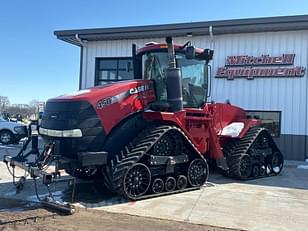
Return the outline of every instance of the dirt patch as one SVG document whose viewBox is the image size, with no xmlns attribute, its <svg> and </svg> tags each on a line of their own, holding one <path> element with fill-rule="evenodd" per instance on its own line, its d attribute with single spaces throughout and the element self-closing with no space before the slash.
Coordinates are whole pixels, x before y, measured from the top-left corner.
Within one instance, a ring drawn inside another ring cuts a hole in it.
<svg viewBox="0 0 308 231">
<path fill-rule="evenodd" d="M 19 230 L 40 231 L 55 231 L 62 230 L 66 231 L 89 230 L 133 230 L 131 231 L 141 230 L 145 231 L 150 230 L 196 230 L 219 231 L 229 231 L 234 229 L 221 228 L 217 227 L 192 224 L 183 222 L 178 222 L 166 220 L 148 218 L 121 214 L 111 213 L 103 211 L 87 210 L 82 209 L 78 211 L 73 215 L 69 216 L 63 216 L 40 208 L 36 208 L 31 210 L 14 212 L 0 212 L 0 230 L 3 231 Z"/>
<path fill-rule="evenodd" d="M 23 211 L 31 209 L 38 208 L 39 206 L 39 204 L 34 202 L 29 202 L 17 200 L 7 199 L 1 199 L 0 197 L 0 213 L 3 212 L 10 212 Z"/>
</svg>

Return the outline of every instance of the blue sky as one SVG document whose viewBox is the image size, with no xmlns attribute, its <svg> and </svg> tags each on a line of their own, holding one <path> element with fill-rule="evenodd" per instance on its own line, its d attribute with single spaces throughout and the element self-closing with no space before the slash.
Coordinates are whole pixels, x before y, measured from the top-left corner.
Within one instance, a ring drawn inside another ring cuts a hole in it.
<svg viewBox="0 0 308 231">
<path fill-rule="evenodd" d="M 291 1 L 283 0 L 256 0 L 252 1 L 246 0 L 216 0 L 208 1 L 204 0 L 176 1 L 157 0 L 153 1 L 143 0 L 115 1 L 99 0 L 2 0 L 0 7 L 0 95 L 9 97 L 11 103 L 27 103 L 33 99 L 45 100 L 55 96 L 73 91 L 78 88 L 79 64 L 79 48 L 56 39 L 53 34 L 54 30 L 86 28 L 98 28 L 122 26 L 143 25 L 188 22 L 229 19 L 275 16 L 308 14 L 308 2 L 304 0 L 295 0 Z"/>
</svg>

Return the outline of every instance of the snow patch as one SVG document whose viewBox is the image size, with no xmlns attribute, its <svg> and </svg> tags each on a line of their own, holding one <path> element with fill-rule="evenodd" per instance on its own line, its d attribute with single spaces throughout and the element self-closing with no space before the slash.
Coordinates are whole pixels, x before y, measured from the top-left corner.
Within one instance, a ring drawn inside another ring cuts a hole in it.
<svg viewBox="0 0 308 231">
<path fill-rule="evenodd" d="M 10 146 L 0 145 L 0 148 L 9 149 L 15 149 L 19 147 L 14 147 Z"/>
<path fill-rule="evenodd" d="M 280 169 L 280 168 L 281 167 L 277 166 L 273 168 L 273 170 L 275 173 L 279 173 Z"/>
<path fill-rule="evenodd" d="M 269 174 L 271 173 L 271 169 L 270 165 L 267 165 L 266 169 L 266 173 Z"/>
<path fill-rule="evenodd" d="M 62 191 L 55 191 L 57 192 L 52 192 L 52 194 L 53 198 L 57 201 L 63 202 L 63 195 Z M 33 196 L 28 196 L 27 199 L 28 201 L 39 202 L 36 196 L 37 195 L 31 195 Z M 42 199 L 47 198 L 45 197 L 49 196 L 48 192 L 47 194 L 39 194 L 39 197 Z"/>
<path fill-rule="evenodd" d="M 5 193 L 5 196 L 15 196 L 16 194 L 16 190 L 14 191 L 10 191 L 12 192 Z"/>
<path fill-rule="evenodd" d="M 303 169 L 308 170 L 308 165 L 298 165 L 297 168 L 299 169 Z"/>
</svg>

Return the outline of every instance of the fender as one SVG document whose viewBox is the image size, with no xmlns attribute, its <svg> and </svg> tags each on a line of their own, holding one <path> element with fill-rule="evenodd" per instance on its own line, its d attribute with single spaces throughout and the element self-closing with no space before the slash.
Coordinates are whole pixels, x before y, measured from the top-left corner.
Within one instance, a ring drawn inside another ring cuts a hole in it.
<svg viewBox="0 0 308 231">
<path fill-rule="evenodd" d="M 148 122 L 144 120 L 141 113 L 137 111 L 137 113 L 132 114 L 121 121 L 118 125 L 113 128 L 107 137 L 104 145 L 103 148 L 104 151 L 108 152 L 108 158 L 109 158 L 119 151 L 143 129 L 144 129 Z"/>
</svg>

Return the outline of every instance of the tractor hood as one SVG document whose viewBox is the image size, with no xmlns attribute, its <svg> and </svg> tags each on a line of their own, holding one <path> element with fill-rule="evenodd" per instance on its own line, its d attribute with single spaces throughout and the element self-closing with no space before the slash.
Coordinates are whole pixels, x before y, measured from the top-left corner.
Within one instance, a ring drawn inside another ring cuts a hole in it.
<svg viewBox="0 0 308 231">
<path fill-rule="evenodd" d="M 57 130 L 64 129 L 77 129 L 84 119 L 91 117 L 95 117 L 98 118 L 106 133 L 107 133 L 117 124 L 123 119 L 132 114 L 143 110 L 150 103 L 156 100 L 153 81 L 148 80 L 132 80 L 113 83 L 87 89 L 64 95 L 48 100 L 46 104 L 46 109 L 42 121 L 42 127 L 44 128 Z M 71 118 L 75 118 L 72 123 Z M 76 120 L 80 121 L 77 123 L 74 121 Z M 55 122 L 59 120 L 59 124 Z"/>
<path fill-rule="evenodd" d="M 131 95 L 139 94 L 149 89 L 153 89 L 153 85 L 152 81 L 140 80 L 131 80 L 127 81 L 124 81 L 113 83 L 106 84 L 101 86 L 85 89 L 59 96 L 55 98 L 48 100 L 48 102 L 63 101 L 87 101 L 91 103 L 94 107 L 101 106 L 96 104 L 100 101 L 105 99 L 117 97 L 118 99 L 128 97 Z M 115 101 L 115 99 L 112 100 Z"/>
</svg>

